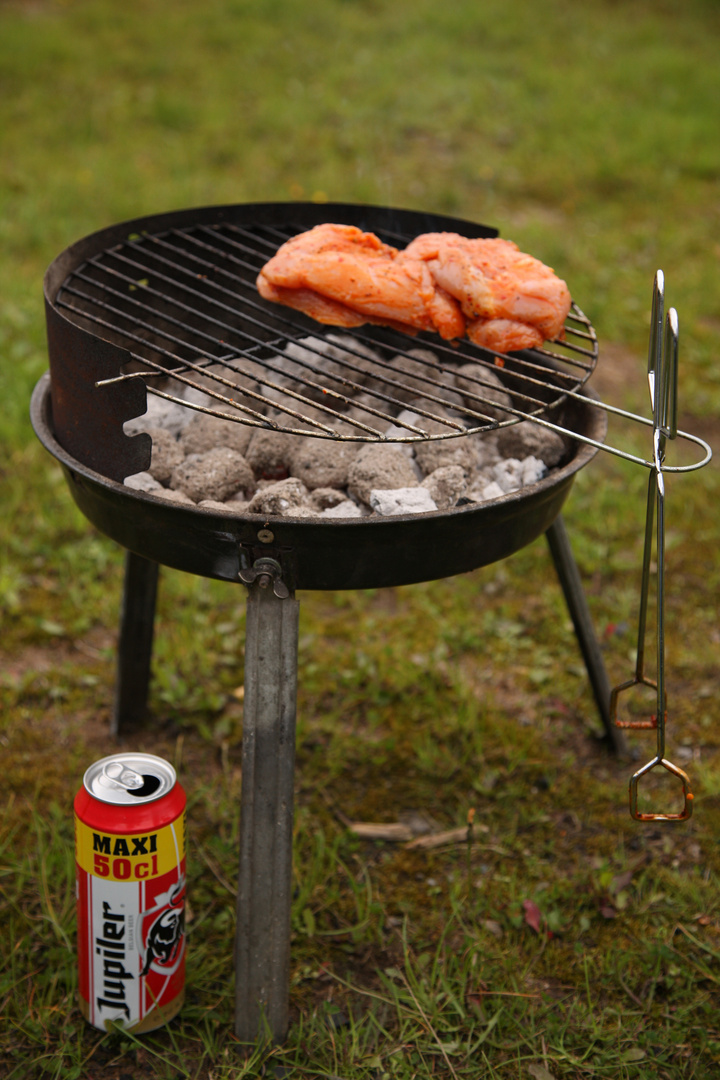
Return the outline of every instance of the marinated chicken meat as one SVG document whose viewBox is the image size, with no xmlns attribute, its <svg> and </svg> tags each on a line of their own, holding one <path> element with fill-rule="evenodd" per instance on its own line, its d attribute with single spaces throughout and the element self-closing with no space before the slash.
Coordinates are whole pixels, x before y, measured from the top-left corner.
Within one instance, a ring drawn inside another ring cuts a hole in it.
<svg viewBox="0 0 720 1080">
<path fill-rule="evenodd" d="M 471 239 L 450 233 L 429 233 L 416 237 L 401 254 L 399 258 L 425 261 L 436 283 L 459 301 L 464 314 L 470 322 L 467 334 L 474 340 L 474 333 L 482 334 L 484 329 L 498 337 L 522 333 L 520 327 L 514 330 L 506 325 L 494 328 L 483 328 L 483 322 L 517 323 L 539 332 L 544 340 L 557 338 L 561 333 L 572 302 L 567 285 L 539 260 L 520 251 L 514 242 L 501 239 Z M 473 323 L 477 320 L 482 320 L 476 330 Z M 527 344 L 542 343 L 531 338 Z"/>
<path fill-rule="evenodd" d="M 504 352 L 541 345 L 544 340 L 561 337 L 571 298 L 565 283 L 540 261 L 521 252 L 513 242 L 497 239 L 470 239 L 451 233 L 430 233 L 419 236 L 401 251 L 381 242 L 378 237 L 352 226 L 326 223 L 304 232 L 286 242 L 262 269 L 256 282 L 263 298 L 303 311 L 321 323 L 352 328 L 367 322 L 388 325 L 411 334 L 421 330 L 434 331 L 448 341 L 467 335 L 477 345 Z"/>
<path fill-rule="evenodd" d="M 304 311 L 320 322 L 348 327 L 370 322 L 391 325 L 411 333 L 420 330 L 435 331 L 448 340 L 464 335 L 465 322 L 457 302 L 436 285 L 428 268 L 422 260 L 398 261 L 398 250 L 382 243 L 373 233 L 365 233 L 353 226 L 322 224 L 286 242 L 263 268 L 257 280 L 258 291 L 265 299 L 274 300 Z"/>
<path fill-rule="evenodd" d="M 468 338 L 476 345 L 492 350 L 502 352 L 510 352 L 528 348 L 539 348 L 545 339 L 544 335 L 535 326 L 515 320 L 478 318 L 468 322 L 466 330 Z"/>
</svg>

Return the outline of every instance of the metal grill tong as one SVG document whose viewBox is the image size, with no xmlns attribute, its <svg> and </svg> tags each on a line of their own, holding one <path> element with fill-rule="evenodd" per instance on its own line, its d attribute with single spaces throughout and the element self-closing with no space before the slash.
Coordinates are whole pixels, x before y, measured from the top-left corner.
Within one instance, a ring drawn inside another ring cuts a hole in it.
<svg viewBox="0 0 720 1080">
<path fill-rule="evenodd" d="M 653 460 L 648 483 L 647 503 L 635 673 L 633 677 L 612 690 L 610 702 L 610 717 L 619 728 L 656 729 L 657 745 L 655 756 L 632 775 L 629 786 L 630 815 L 637 821 L 685 821 L 692 815 L 693 799 L 687 774 L 665 757 L 665 735 L 667 719 L 667 697 L 665 687 L 664 562 L 665 511 L 665 485 L 664 478 L 666 441 L 677 437 L 678 319 L 676 310 L 672 307 L 664 320 L 664 275 L 659 269 L 654 280 L 648 362 L 648 382 L 653 418 Z M 678 813 L 640 812 L 638 808 L 639 780 L 658 766 L 681 780 L 683 792 L 683 809 Z M 654 681 L 645 674 L 645 644 L 655 512 L 657 507 L 656 547 L 656 601 L 657 677 Z M 656 690 L 656 712 L 650 719 L 622 720 L 618 718 L 618 704 L 621 693 L 640 684 Z"/>
</svg>

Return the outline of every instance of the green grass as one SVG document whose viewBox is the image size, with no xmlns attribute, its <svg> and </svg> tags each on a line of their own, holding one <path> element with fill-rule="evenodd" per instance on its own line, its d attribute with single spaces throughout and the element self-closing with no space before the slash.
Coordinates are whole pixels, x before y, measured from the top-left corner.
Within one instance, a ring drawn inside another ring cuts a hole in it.
<svg viewBox="0 0 720 1080">
<path fill-rule="evenodd" d="M 4 1077 L 109 1080 L 156 1077 L 225 1080 L 274 1075 L 384 1080 L 435 1077 L 510 1080 L 712 1080 L 719 1070 L 718 724 L 718 468 L 668 480 L 668 750 L 691 774 L 697 810 L 687 826 L 638 826 L 626 814 L 630 763 L 610 760 L 595 741 L 598 722 L 573 631 L 542 540 L 502 563 L 459 578 L 398 589 L 301 595 L 300 679 L 290 1030 L 286 1046 L 244 1057 L 232 1036 L 232 963 L 242 707 L 233 692 L 242 680 L 245 599 L 242 590 L 164 570 L 161 580 L 150 723 L 132 744 L 175 761 L 190 797 L 188 1000 L 179 1018 L 143 1040 L 88 1028 L 75 1007 L 72 797 L 86 764 L 112 750 L 108 736 L 123 558 L 72 506 L 60 471 L 33 437 L 27 416 L 31 388 L 47 366 L 41 283 L 45 267 L 68 243 L 123 218 L 210 203 L 316 198 L 415 207 L 485 221 L 557 269 L 597 328 L 602 351 L 621 346 L 629 368 L 611 400 L 646 411 L 642 387 L 652 274 L 661 266 L 681 325 L 680 403 L 684 426 L 718 439 L 720 312 L 718 224 L 720 10 L 712 0 L 565 3 L 432 3 L 428 0 L 220 0 L 111 4 L 105 0 L 4 0 L 0 5 L 0 608 L 2 643 L 0 738 L 5 776 L 0 874 L 0 1072 Z M 611 679 L 624 681 L 633 671 L 646 477 L 642 469 L 602 456 L 578 476 L 565 516 Z M 427 853 L 352 837 L 343 820 L 392 821 L 409 812 L 424 812 L 442 828 L 462 827 L 475 810 L 475 842 Z M 614 442 L 646 454 L 646 434 L 612 423 Z M 658 806 L 677 798 L 677 789 L 654 778 L 642 792 Z M 642 762 L 655 748 L 641 733 L 629 741 Z M 539 909 L 539 931 L 527 922 L 528 903 Z"/>
</svg>

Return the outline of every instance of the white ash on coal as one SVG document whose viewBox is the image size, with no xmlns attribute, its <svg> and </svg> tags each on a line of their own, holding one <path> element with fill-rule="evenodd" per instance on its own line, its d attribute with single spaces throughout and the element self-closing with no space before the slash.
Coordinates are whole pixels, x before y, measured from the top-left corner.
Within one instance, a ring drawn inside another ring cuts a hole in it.
<svg viewBox="0 0 720 1080">
<path fill-rule="evenodd" d="M 165 491 L 162 484 L 157 480 L 148 472 L 144 471 L 136 474 L 131 475 L 125 478 L 124 485 L 134 490 L 144 492 L 161 493 Z"/>
<path fill-rule="evenodd" d="M 310 494 L 310 501 L 317 511 L 321 512 L 329 509 L 333 509 L 340 505 L 349 501 L 346 492 L 340 489 L 325 487 L 316 487 Z"/>
<path fill-rule="evenodd" d="M 507 409 L 512 407 L 512 400 L 498 375 L 490 369 L 480 364 L 471 362 L 460 366 L 455 376 L 455 384 L 463 393 L 463 400 L 466 408 L 476 410 L 481 416 L 502 420 L 508 417 Z"/>
<path fill-rule="evenodd" d="M 245 455 L 253 435 L 253 429 L 247 426 L 226 421 L 219 417 L 204 413 L 195 413 L 180 431 L 178 438 L 180 452 L 186 455 L 204 453 L 218 447 L 226 447 Z M 156 451 L 153 446 L 153 456 Z"/>
<path fill-rule="evenodd" d="M 195 503 L 207 499 L 222 502 L 241 491 L 246 494 L 253 494 L 257 486 L 254 473 L 245 457 L 229 447 L 217 447 L 202 454 L 191 454 L 173 470 L 170 480 L 170 487 L 185 494 Z"/>
<path fill-rule="evenodd" d="M 307 437 L 299 437 L 289 436 L 293 442 L 290 458 L 290 470 L 292 474 L 302 480 L 309 490 L 329 488 L 334 489 L 342 489 L 347 486 L 350 471 L 357 456 L 360 444 Z"/>
<path fill-rule="evenodd" d="M 316 511 L 311 508 L 309 501 L 309 492 L 305 485 L 298 478 L 291 477 L 263 486 L 254 496 L 247 508 L 248 512 L 268 516 L 284 516 L 301 517 L 316 516 Z"/>
<path fill-rule="evenodd" d="M 438 509 L 437 505 L 428 491 L 421 486 L 379 490 L 375 489 L 370 492 L 370 506 L 382 516 L 403 515 L 430 512 Z"/>
<path fill-rule="evenodd" d="M 418 487 L 418 479 L 410 459 L 397 444 L 362 444 L 349 470 L 347 486 L 350 495 L 361 502 L 371 505 L 371 493 L 375 490 L 391 490 Z"/>
<path fill-rule="evenodd" d="M 148 432 L 152 438 L 152 451 L 151 462 L 148 472 L 161 486 L 169 486 L 174 470 L 184 462 L 186 454 L 186 450 L 172 431 L 159 427 L 153 427 Z M 218 443 L 213 443 L 214 447 Z"/>
<path fill-rule="evenodd" d="M 480 502 L 501 497 L 536 482 L 544 477 L 549 472 L 544 462 L 532 456 L 520 460 L 511 458 L 498 461 L 488 469 L 481 471 L 468 491 L 469 501 Z"/>
<path fill-rule="evenodd" d="M 568 449 L 564 439 L 551 430 L 527 421 L 495 432 L 413 443 L 368 443 L 312 437 L 237 423 L 149 394 L 147 413 L 124 424 L 127 435 L 147 431 L 154 441 L 149 471 L 125 478 L 128 487 L 166 499 L 221 512 L 300 518 L 336 519 L 426 513 L 497 499 L 536 481 L 561 462 Z M 505 418 L 513 400 L 495 371 L 476 362 L 459 366 L 452 379 L 431 350 L 417 348 L 388 360 L 352 338 L 329 334 L 328 338 L 307 337 L 263 365 L 253 364 L 252 389 L 267 399 L 265 406 L 240 391 L 233 397 L 266 416 L 268 423 L 309 428 L 291 413 L 311 418 L 341 434 L 360 433 L 352 420 L 378 428 L 373 410 L 396 417 L 386 434 L 408 435 L 407 423 L 436 434 L 447 433 L 448 427 L 423 413 L 458 422 L 462 405 L 486 417 Z M 202 390 L 177 384 L 172 394 L 203 408 L 225 411 L 228 407 Z M 214 382 L 209 374 L 193 379 L 202 387 L 229 392 Z M 314 404 L 299 403 L 289 392 L 304 393 Z M 308 378 L 318 385 L 310 390 L 299 380 Z M 442 393 L 444 405 L 425 397 Z M 232 377 L 232 370 L 221 368 L 223 378 Z M 442 377 L 442 392 L 433 384 Z"/>
<path fill-rule="evenodd" d="M 518 424 L 499 430 L 496 437 L 499 451 L 503 457 L 521 459 L 531 456 L 541 460 L 549 468 L 558 465 L 568 450 L 567 441 L 563 436 L 551 429 L 529 421 L 523 421 Z"/>
<path fill-rule="evenodd" d="M 448 465 L 437 468 L 422 481 L 421 487 L 427 490 L 439 510 L 447 510 L 456 506 L 459 500 L 465 497 L 467 493 L 467 476 L 464 469 L 457 465 Z"/>
<path fill-rule="evenodd" d="M 278 481 L 286 479 L 290 474 L 291 461 L 293 448 L 294 436 L 278 431 L 262 429 L 254 429 L 245 454 L 248 465 L 259 480 L 273 480 Z"/>
<path fill-rule="evenodd" d="M 334 506 L 324 509 L 319 516 L 323 518 L 361 518 L 367 516 L 369 512 L 349 498 Z"/>
</svg>

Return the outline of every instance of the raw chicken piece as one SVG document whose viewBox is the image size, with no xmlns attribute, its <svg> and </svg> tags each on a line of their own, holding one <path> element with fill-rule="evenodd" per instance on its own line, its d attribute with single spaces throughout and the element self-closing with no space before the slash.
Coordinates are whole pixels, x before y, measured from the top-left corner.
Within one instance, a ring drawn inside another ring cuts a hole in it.
<svg viewBox="0 0 720 1080">
<path fill-rule="evenodd" d="M 378 237 L 353 226 L 325 223 L 296 236 L 284 244 L 260 272 L 256 284 L 263 298 L 300 310 L 320 322 L 348 328 L 370 323 L 390 326 L 404 332 L 435 331 L 448 341 L 466 335 L 477 345 L 501 352 L 541 346 L 544 340 L 561 337 L 571 301 L 567 285 L 540 261 L 521 252 L 513 242 L 499 239 L 469 239 L 453 233 L 429 233 L 418 236 L 403 252 L 381 242 Z"/>
<path fill-rule="evenodd" d="M 350 328 L 359 326 L 367 322 L 367 318 L 338 302 L 323 296 L 307 288 L 290 288 L 273 284 L 264 272 L 258 277 L 257 285 L 260 293 L 264 298 L 303 312 L 319 322 L 325 324 Z"/>
<path fill-rule="evenodd" d="M 436 283 L 459 301 L 463 312 L 468 319 L 503 320 L 533 327 L 541 336 L 541 340 L 554 339 L 562 333 L 564 322 L 570 309 L 571 299 L 566 283 L 557 277 L 551 269 L 537 259 L 520 251 L 514 242 L 501 239 L 470 239 L 451 233 L 429 233 L 416 237 L 399 256 L 400 261 L 421 259 L 426 263 Z M 475 329 L 480 339 L 486 331 L 500 342 L 506 340 L 503 333 L 516 334 L 520 332 L 507 327 L 479 328 Z M 489 347 L 503 349 L 502 343 Z M 510 344 L 509 348 L 528 347 Z"/>
<path fill-rule="evenodd" d="M 541 346 L 544 340 L 543 334 L 536 327 L 526 323 L 505 319 L 486 319 L 480 318 L 467 322 L 467 337 L 476 345 L 500 352 L 509 352 L 529 348 L 537 348 Z"/>
<path fill-rule="evenodd" d="M 355 226 L 329 223 L 323 223 L 296 235 L 284 243 L 270 262 L 262 269 L 264 273 L 270 265 L 282 262 L 285 274 L 290 272 L 291 261 L 298 251 L 305 257 L 312 254 L 320 254 L 326 252 L 351 251 L 356 254 L 363 252 L 369 256 L 394 258 L 399 250 L 384 243 L 373 233 L 364 232 Z M 282 252 L 282 260 L 278 259 Z"/>
<path fill-rule="evenodd" d="M 273 258 L 263 267 L 257 280 L 258 290 L 264 298 L 284 303 L 303 311 L 322 322 L 349 327 L 366 322 L 389 324 L 405 330 L 434 330 L 447 339 L 463 336 L 466 324 L 458 303 L 442 287 L 438 288 L 427 266 L 421 259 L 398 261 L 396 249 L 384 244 L 375 236 L 352 226 L 323 224 L 293 238 L 281 247 Z"/>
</svg>

